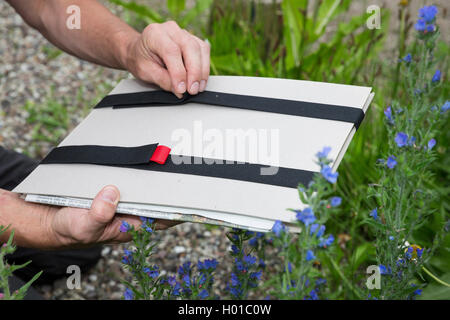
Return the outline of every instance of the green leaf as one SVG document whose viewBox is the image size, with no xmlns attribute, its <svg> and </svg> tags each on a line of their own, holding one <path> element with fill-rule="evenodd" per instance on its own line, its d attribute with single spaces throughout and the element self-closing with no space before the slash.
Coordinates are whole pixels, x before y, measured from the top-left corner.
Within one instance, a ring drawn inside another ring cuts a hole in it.
<svg viewBox="0 0 450 320">
<path fill-rule="evenodd" d="M 178 17 L 180 14 L 185 8 L 185 0 L 167 0 L 167 6 L 170 13 L 176 17 Z"/>
<path fill-rule="evenodd" d="M 181 24 L 184 28 L 185 27 L 192 21 L 197 18 L 206 10 L 210 8 L 213 2 L 213 0 L 197 0 L 193 8 L 189 9 L 180 22 L 180 26 Z"/>
<path fill-rule="evenodd" d="M 154 23 L 152 22 L 160 23 L 164 22 L 164 19 L 155 11 L 149 8 L 148 6 L 140 5 L 134 2 L 127 2 L 120 0 L 109 0 L 110 2 L 123 7 L 124 8 L 133 12 L 142 18 L 148 23 Z"/>
<path fill-rule="evenodd" d="M 282 2 L 282 6 L 284 29 L 284 39 L 286 47 L 286 69 L 290 69 L 294 67 L 299 67 L 301 60 L 300 54 L 302 38 L 301 36 L 303 31 L 304 23 L 307 1 L 303 0 L 285 0 Z"/>
<path fill-rule="evenodd" d="M 323 0 L 319 8 L 316 22 L 317 21 L 316 25 L 314 29 L 314 34 L 318 37 L 324 33 L 326 27 L 333 19 L 335 17 L 340 13 L 347 10 L 351 2 L 350 0 Z"/>
</svg>

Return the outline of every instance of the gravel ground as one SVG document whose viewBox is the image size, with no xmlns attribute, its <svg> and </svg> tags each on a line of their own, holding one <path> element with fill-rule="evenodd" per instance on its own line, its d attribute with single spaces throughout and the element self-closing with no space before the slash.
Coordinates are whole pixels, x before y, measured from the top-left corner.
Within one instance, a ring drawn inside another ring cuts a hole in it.
<svg viewBox="0 0 450 320">
<path fill-rule="evenodd" d="M 36 31 L 27 26 L 12 9 L 3 0 L 0 4 L 0 28 L 2 36 L 0 41 L 0 144 L 5 147 L 26 153 L 37 158 L 43 157 L 52 147 L 52 143 L 35 141 L 32 134 L 34 125 L 27 122 L 29 115 L 24 106 L 28 100 L 37 105 L 46 102 L 49 97 L 76 110 L 69 115 L 69 131 L 81 121 L 86 113 L 82 102 L 98 99 L 103 96 L 122 78 L 128 76 L 125 72 L 103 68 L 80 60 L 63 53 L 55 58 L 49 58 L 55 49 Z M 154 259 L 161 269 L 169 273 L 175 272 L 177 266 L 186 261 L 195 261 L 199 259 L 214 258 L 222 260 L 229 244 L 225 234 L 226 230 L 217 228 L 209 230 L 204 225 L 184 223 L 165 231 L 159 232 L 160 244 Z M 47 299 L 121 299 L 124 289 L 121 281 L 126 275 L 120 262 L 125 245 L 109 245 L 104 247 L 101 261 L 88 273 L 82 275 L 81 290 L 69 290 L 66 286 L 66 279 L 62 279 L 51 285 L 46 285 L 39 288 Z M 226 279 L 224 274 L 229 272 L 223 266 L 230 266 L 230 262 L 219 265 L 217 279 Z M 83 99 L 79 102 L 78 91 L 83 88 Z M 217 292 L 224 289 L 225 283 L 218 283 Z M 54 87 L 52 93 L 50 87 Z"/>
<path fill-rule="evenodd" d="M 36 141 L 33 135 L 34 125 L 28 122 L 30 115 L 24 106 L 29 102 L 38 105 L 48 102 L 49 97 L 70 109 L 68 123 L 65 129 L 68 132 L 82 120 L 90 107 L 122 78 L 128 76 L 125 72 L 103 68 L 80 60 L 63 53 L 54 58 L 56 51 L 39 33 L 25 25 L 21 18 L 3 1 L 0 4 L 0 28 L 2 36 L 0 40 L 0 144 L 4 146 L 37 158 L 43 157 L 54 144 L 50 142 Z M 217 258 L 220 262 L 216 278 L 216 294 L 224 291 L 231 264 L 229 255 L 225 255 L 229 244 L 223 228 L 208 228 L 203 225 L 186 223 L 158 233 L 158 237 L 161 241 L 154 259 L 161 269 L 173 274 L 177 266 L 188 260 L 193 261 L 208 258 Z M 108 245 L 103 248 L 102 258 L 90 272 L 82 275 L 81 290 L 68 290 L 65 278 L 50 285 L 38 287 L 47 299 L 121 299 L 124 289 L 120 279 L 129 276 L 123 269 L 120 261 L 125 245 Z M 268 265 L 277 258 L 272 253 L 268 260 Z M 390 7 L 397 5 L 397 1 L 386 1 Z M 411 12 L 416 12 L 419 5 L 418 1 Z M 266 295 L 262 293 L 252 297 L 261 298 Z M 443 8 L 445 1 L 437 1 Z M 87 107 L 86 101 L 92 101 Z M 358 6 L 355 10 L 362 10 Z"/>
</svg>

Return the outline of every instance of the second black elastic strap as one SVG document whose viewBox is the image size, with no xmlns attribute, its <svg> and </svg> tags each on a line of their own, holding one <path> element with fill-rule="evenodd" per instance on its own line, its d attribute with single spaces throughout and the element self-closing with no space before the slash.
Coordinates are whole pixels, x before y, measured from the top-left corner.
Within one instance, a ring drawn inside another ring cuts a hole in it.
<svg viewBox="0 0 450 320">
<path fill-rule="evenodd" d="M 158 144 L 144 145 L 146 146 L 132 147 L 98 146 L 94 145 L 66 146 L 55 148 L 41 161 L 41 164 L 87 164 L 102 165 L 125 168 L 194 175 L 245 181 L 280 186 L 285 187 L 296 188 L 300 182 L 306 185 L 312 180 L 314 173 L 309 171 L 282 167 L 272 167 L 270 168 L 266 165 L 247 163 L 239 163 L 235 162 L 229 163 L 223 160 L 175 155 L 171 155 L 163 165 L 149 161 Z M 264 175 L 263 172 L 274 173 Z"/>
<path fill-rule="evenodd" d="M 353 123 L 357 129 L 361 123 L 364 117 L 364 112 L 359 108 L 299 101 L 233 94 L 209 91 L 205 91 L 195 95 L 184 94 L 183 98 L 179 99 L 172 93 L 160 90 L 150 91 L 132 93 L 108 95 L 101 100 L 95 108 L 103 108 L 107 107 L 122 108 L 183 105 L 190 102 L 235 108 L 267 112 L 306 117 L 346 122 Z"/>
</svg>

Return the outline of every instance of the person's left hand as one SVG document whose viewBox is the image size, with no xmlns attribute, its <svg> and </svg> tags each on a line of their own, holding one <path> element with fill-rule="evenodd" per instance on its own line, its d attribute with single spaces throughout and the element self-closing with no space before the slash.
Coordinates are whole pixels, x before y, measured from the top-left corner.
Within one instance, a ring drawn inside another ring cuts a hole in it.
<svg viewBox="0 0 450 320">
<path fill-rule="evenodd" d="M 200 39 L 181 28 L 173 21 L 169 21 L 161 24 L 155 23 L 148 25 L 139 37 L 132 41 L 129 47 L 126 62 L 126 68 L 137 78 L 144 81 L 156 84 L 165 90 L 173 92 L 177 97 L 181 98 L 183 93 L 187 91 L 194 95 L 205 90 L 210 71 L 210 47 L 208 43 Z"/>
<path fill-rule="evenodd" d="M 112 243 L 127 242 L 131 240 L 131 235 L 119 231 L 123 220 L 138 229 L 142 226 L 142 222 L 139 217 L 135 216 L 115 214 L 120 197 L 120 191 L 114 186 L 106 186 L 96 196 L 89 210 L 76 208 L 50 206 L 26 202 L 14 193 L 0 189 L 0 225 L 10 226 L 10 230 L 15 230 L 14 241 L 19 245 L 25 247 L 33 247 L 43 249 L 55 249 L 85 247 L 100 243 Z M 165 229 L 179 223 L 175 221 L 161 220 L 156 220 L 156 229 Z M 6 235 L 2 235 L 2 241 L 7 241 Z"/>
</svg>

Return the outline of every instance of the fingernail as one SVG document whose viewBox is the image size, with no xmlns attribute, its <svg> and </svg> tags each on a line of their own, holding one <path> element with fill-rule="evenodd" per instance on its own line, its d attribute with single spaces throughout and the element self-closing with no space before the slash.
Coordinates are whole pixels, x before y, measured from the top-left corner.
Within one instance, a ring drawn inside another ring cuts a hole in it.
<svg viewBox="0 0 450 320">
<path fill-rule="evenodd" d="M 103 200 L 110 203 L 115 205 L 118 199 L 118 195 L 116 190 L 112 187 L 108 186 L 104 188 L 102 193 L 101 196 L 102 200 Z"/>
<path fill-rule="evenodd" d="M 200 85 L 200 91 L 202 92 L 204 91 L 206 86 L 206 82 L 205 80 L 201 80 Z"/>
<path fill-rule="evenodd" d="M 178 92 L 180 93 L 184 93 L 186 90 L 186 86 L 185 81 L 184 83 L 183 81 L 179 83 L 178 86 Z"/>
<path fill-rule="evenodd" d="M 194 82 L 191 86 L 190 90 L 190 94 L 197 94 L 199 90 L 199 82 L 195 81 L 197 82 Z"/>
</svg>

